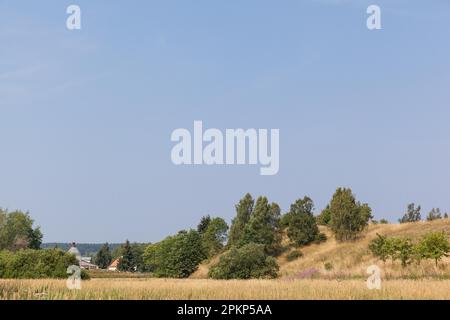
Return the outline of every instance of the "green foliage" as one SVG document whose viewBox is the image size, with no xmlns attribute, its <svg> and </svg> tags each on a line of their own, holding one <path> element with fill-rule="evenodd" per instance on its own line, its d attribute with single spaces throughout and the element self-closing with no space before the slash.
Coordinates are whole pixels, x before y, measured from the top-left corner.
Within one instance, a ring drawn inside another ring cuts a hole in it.
<svg viewBox="0 0 450 320">
<path fill-rule="evenodd" d="M 442 219 L 442 217 L 441 212 L 439 208 L 433 208 L 429 213 L 426 219 L 428 221 L 432 221 L 440 219 Z"/>
<path fill-rule="evenodd" d="M 158 243 L 149 245 L 145 251 L 144 256 L 144 262 L 149 271 L 154 272 L 155 276 L 162 277 L 185 278 L 192 274 L 197 269 L 200 262 L 206 258 L 206 255 L 204 249 L 202 236 L 195 230 L 188 231 L 190 232 L 183 231 L 174 236 L 170 236 Z"/>
<path fill-rule="evenodd" d="M 95 263 L 102 269 L 107 269 L 110 264 L 111 264 L 112 258 L 108 243 L 105 243 L 97 253 L 95 257 Z"/>
<path fill-rule="evenodd" d="M 265 249 L 264 245 L 251 243 L 238 248 L 234 247 L 222 256 L 217 264 L 210 269 L 209 273 L 209 277 L 216 279 L 240 279 L 263 278 L 273 278 L 277 277 L 277 273 L 279 268 L 275 259 L 265 253 Z"/>
<path fill-rule="evenodd" d="M 28 279 L 51 278 L 59 278 L 63 279 L 68 277 L 67 272 L 67 268 L 72 265 L 78 265 L 78 262 L 74 256 L 66 253 L 58 249 L 39 250 L 29 249 L 24 249 L 16 252 L 6 251 L 0 251 L 0 278 Z M 82 278 L 86 279 L 88 276 L 86 272 L 82 272 Z"/>
<path fill-rule="evenodd" d="M 431 259 L 435 260 L 436 267 L 438 265 L 438 261 L 442 259 L 443 257 L 447 257 L 450 251 L 450 247 L 449 243 L 447 239 L 447 235 L 443 232 L 432 232 L 425 235 L 418 244 L 418 251 L 420 254 L 421 258 L 427 259 Z"/>
<path fill-rule="evenodd" d="M 334 267 L 332 262 L 326 262 L 324 265 L 325 270 L 329 271 L 333 270 Z"/>
<path fill-rule="evenodd" d="M 382 219 L 378 222 L 381 224 L 389 224 L 388 220 L 384 219 Z"/>
<path fill-rule="evenodd" d="M 255 207 L 249 221 L 245 227 L 243 235 L 238 245 L 241 246 L 252 243 L 265 245 L 264 246 L 267 253 L 274 253 L 279 250 L 281 243 L 281 234 L 279 233 L 280 207 L 275 203 L 269 204 L 267 197 L 258 197 Z"/>
<path fill-rule="evenodd" d="M 303 254 L 302 252 L 297 250 L 294 250 L 292 251 L 288 254 L 286 256 L 286 260 L 289 262 L 296 260 L 301 257 L 303 256 Z"/>
<path fill-rule="evenodd" d="M 326 234 L 322 233 L 319 233 L 316 238 L 315 237 L 314 243 L 319 244 L 326 241 L 327 239 L 327 238 Z"/>
<path fill-rule="evenodd" d="M 372 254 L 380 259 L 384 262 L 389 258 L 390 254 L 391 254 L 389 241 L 386 236 L 384 236 L 377 234 L 377 238 L 371 241 L 369 245 L 369 250 L 370 250 Z"/>
<path fill-rule="evenodd" d="M 136 266 L 133 251 L 129 241 L 127 239 L 122 249 L 122 255 L 120 259 L 119 258 L 118 270 L 126 272 L 132 272 L 136 271 Z"/>
<path fill-rule="evenodd" d="M 412 243 L 411 239 L 407 238 L 397 238 L 393 239 L 393 246 L 395 253 L 394 259 L 397 258 L 401 261 L 402 266 L 405 267 L 409 264 L 411 263 L 413 256 L 414 258 L 415 250 L 414 246 Z"/>
<path fill-rule="evenodd" d="M 217 254 L 223 249 L 226 239 L 226 235 L 228 230 L 228 226 L 226 222 L 221 218 L 214 218 L 209 220 L 207 227 L 204 231 L 200 233 L 202 237 L 203 247 L 204 245 L 205 252 L 208 258 L 212 257 Z"/>
<path fill-rule="evenodd" d="M 407 206 L 407 211 L 401 219 L 399 219 L 399 222 L 402 223 L 416 222 L 421 220 L 421 215 L 420 210 L 421 212 L 421 207 L 420 205 L 416 208 L 414 203 L 412 203 Z"/>
<path fill-rule="evenodd" d="M 207 229 L 211 221 L 211 219 L 210 215 L 207 215 L 202 217 L 200 222 L 198 226 L 197 227 L 197 231 L 201 234 L 203 234 Z"/>
<path fill-rule="evenodd" d="M 449 217 L 447 212 L 445 213 L 444 214 L 444 219 L 448 219 Z"/>
<path fill-rule="evenodd" d="M 237 215 L 233 220 L 232 223 L 229 234 L 228 246 L 237 245 L 241 240 L 244 233 L 245 227 L 250 219 L 251 215 L 253 211 L 254 201 L 251 195 L 248 192 L 239 202 L 235 207 Z"/>
<path fill-rule="evenodd" d="M 306 245 L 316 240 L 319 235 L 319 230 L 313 212 L 314 205 L 312 200 L 308 197 L 304 197 L 303 199 L 298 199 L 295 203 L 291 205 L 290 210 L 283 218 L 284 225 L 287 225 L 287 234 L 290 240 L 294 245 L 299 246 Z"/>
<path fill-rule="evenodd" d="M 328 204 L 327 206 L 321 213 L 317 218 L 317 224 L 326 226 L 330 225 L 331 219 L 331 214 L 330 207 Z"/>
<path fill-rule="evenodd" d="M 403 267 L 405 267 L 412 262 L 413 258 L 419 262 L 423 259 L 434 259 L 437 266 L 439 260 L 447 256 L 450 251 L 450 246 L 445 233 L 435 232 L 426 233 L 415 245 L 409 238 L 389 238 L 377 234 L 377 238 L 372 241 L 369 245 L 369 249 L 373 255 L 385 262 L 389 258 L 391 258 L 393 262 L 398 259 L 401 261 Z"/>
<path fill-rule="evenodd" d="M 39 227 L 33 228 L 34 221 L 31 219 L 28 212 L 25 213 L 20 211 L 9 212 L 0 208 L 0 250 L 9 250 L 14 251 L 27 248 L 34 249 L 39 249 L 42 242 L 42 234 Z"/>
<path fill-rule="evenodd" d="M 371 209 L 367 204 L 359 204 L 352 193 L 351 189 L 342 188 L 338 188 L 333 196 L 329 206 L 329 210 L 331 213 L 331 217 L 330 226 L 335 235 L 336 239 L 342 241 L 355 239 L 364 229 L 368 224 L 369 220 L 372 218 Z"/>
</svg>

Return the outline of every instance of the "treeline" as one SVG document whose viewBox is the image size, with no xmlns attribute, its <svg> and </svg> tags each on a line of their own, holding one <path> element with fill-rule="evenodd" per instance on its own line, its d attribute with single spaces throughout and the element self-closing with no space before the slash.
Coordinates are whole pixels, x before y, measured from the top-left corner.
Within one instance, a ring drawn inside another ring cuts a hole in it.
<svg viewBox="0 0 450 320">
<path fill-rule="evenodd" d="M 357 200 L 350 188 L 338 188 L 325 208 L 318 216 L 314 216 L 314 201 L 307 196 L 292 202 L 288 212 L 282 213 L 279 205 L 262 196 L 255 199 L 248 193 L 235 205 L 236 214 L 230 226 L 221 217 L 204 216 L 195 229 L 183 230 L 154 244 L 131 243 L 127 240 L 123 245 L 104 243 L 93 257 L 93 262 L 103 269 L 107 269 L 114 260 L 118 261 L 117 269 L 126 272 L 150 272 L 159 277 L 185 278 L 194 273 L 202 262 L 209 261 L 211 265 L 208 276 L 215 279 L 231 279 L 272 278 L 277 277 L 279 268 L 276 257 L 288 250 L 286 257 L 289 261 L 302 257 L 301 248 L 312 243 L 319 243 L 327 240 L 326 236 L 319 231 L 319 225 L 327 226 L 338 241 L 352 241 L 358 238 L 370 223 L 387 223 L 387 220 L 374 221 L 370 206 Z M 33 227 L 33 222 L 28 213 L 17 211 L 11 213 L 0 209 L 0 259 L 1 277 L 66 277 L 65 270 L 74 261 L 60 248 L 41 250 L 42 234 L 38 227 Z M 407 239 L 389 239 L 381 236 L 372 243 L 370 249 L 377 257 L 402 261 L 402 265 L 408 265 L 410 261 L 424 259 L 437 259 L 436 264 L 442 255 L 436 258 L 435 248 L 429 243 L 439 243 L 439 235 L 431 235 L 417 244 Z M 414 222 L 421 220 L 420 207 L 410 204 L 400 223 Z M 427 215 L 427 220 L 447 218 L 448 214 L 441 215 L 440 209 L 434 209 Z M 444 244 L 440 244 L 441 253 L 446 254 Z M 20 265 L 29 266 L 21 269 Z"/>
<path fill-rule="evenodd" d="M 103 244 L 95 243 L 76 243 L 76 246 L 82 256 L 90 257 L 94 257 L 101 248 L 102 248 Z M 41 243 L 41 249 L 51 249 L 58 248 L 64 251 L 68 251 L 72 244 L 71 243 L 51 242 Z M 115 250 L 123 245 L 123 243 L 110 243 L 108 245 L 111 251 Z"/>
<path fill-rule="evenodd" d="M 133 252 L 132 245 L 127 242 L 120 257 L 119 270 L 126 271 L 143 270 L 148 271 L 159 277 L 185 278 L 195 272 L 202 261 L 215 259 L 216 263 L 211 267 L 208 276 L 215 279 L 231 279 L 272 278 L 277 277 L 279 267 L 275 258 L 285 250 L 295 249 L 287 255 L 292 259 L 299 258 L 303 254 L 297 249 L 310 244 L 326 241 L 326 236 L 319 232 L 318 224 L 327 224 L 339 241 L 350 241 L 356 239 L 372 219 L 371 209 L 367 204 L 358 202 L 350 189 L 338 188 L 326 209 L 317 218 L 314 214 L 314 202 L 306 196 L 295 201 L 288 212 L 282 214 L 279 205 L 262 196 L 255 199 L 248 193 L 235 205 L 236 215 L 229 227 L 223 218 L 206 216 L 202 218 L 196 229 L 184 230 L 159 242 L 147 246 L 142 255 L 142 268 L 135 262 L 140 252 Z M 104 256 L 109 257 L 107 245 L 97 254 L 96 262 Z M 287 247 L 281 244 L 284 234 L 289 242 Z"/>
<path fill-rule="evenodd" d="M 444 257 L 449 257 L 450 245 L 447 236 L 444 232 L 431 232 L 426 234 L 420 239 L 418 241 L 414 242 L 409 238 L 388 237 L 377 234 L 377 238 L 370 243 L 369 248 L 373 255 L 377 257 L 385 263 L 390 258 L 393 264 L 398 259 L 401 263 L 402 267 L 406 267 L 414 261 L 416 261 L 418 265 L 422 260 L 431 259 L 435 261 L 435 265 L 437 266 L 439 261 Z"/>
</svg>

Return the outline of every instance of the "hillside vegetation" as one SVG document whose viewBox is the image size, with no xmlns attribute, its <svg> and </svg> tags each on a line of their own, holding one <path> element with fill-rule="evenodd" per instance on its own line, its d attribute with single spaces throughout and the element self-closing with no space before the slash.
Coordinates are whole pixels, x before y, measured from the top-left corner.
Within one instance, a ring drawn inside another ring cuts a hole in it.
<svg viewBox="0 0 450 320">
<path fill-rule="evenodd" d="M 399 261 L 393 263 L 389 261 L 384 263 L 373 256 L 368 249 L 369 244 L 378 234 L 391 237 L 406 237 L 416 240 L 427 233 L 445 231 L 450 240 L 450 219 L 441 219 L 429 222 L 421 221 L 412 223 L 396 224 L 386 224 L 370 225 L 356 240 L 344 242 L 337 242 L 329 228 L 321 226 L 319 230 L 327 235 L 327 241 L 317 244 L 313 244 L 300 248 L 303 256 L 293 261 L 288 261 L 287 256 L 291 250 L 288 246 L 284 246 L 285 252 L 276 258 L 280 267 L 279 274 L 280 278 L 291 278 L 296 279 L 311 278 L 337 279 L 352 278 L 367 278 L 366 269 L 371 265 L 376 264 L 381 268 L 383 278 L 387 279 L 394 278 L 421 278 L 425 277 L 450 278 L 450 258 L 444 258 L 437 268 L 433 261 L 423 261 L 419 264 L 413 263 L 403 269 Z M 219 258 L 218 256 L 206 263 L 202 264 L 199 268 L 190 278 L 206 278 L 210 267 L 216 263 Z"/>
</svg>

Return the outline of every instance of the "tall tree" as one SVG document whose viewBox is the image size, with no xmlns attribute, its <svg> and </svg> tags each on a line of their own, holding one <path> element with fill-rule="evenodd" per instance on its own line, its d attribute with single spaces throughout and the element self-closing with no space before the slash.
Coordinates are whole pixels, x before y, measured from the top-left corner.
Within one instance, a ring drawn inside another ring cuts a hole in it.
<svg viewBox="0 0 450 320">
<path fill-rule="evenodd" d="M 401 219 L 399 219 L 399 222 L 402 223 L 416 222 L 421 220 L 421 215 L 420 210 L 421 212 L 421 207 L 420 205 L 416 208 L 414 203 L 412 203 L 407 206 L 407 211 Z"/>
<path fill-rule="evenodd" d="M 319 230 L 317 225 L 316 220 L 313 214 L 314 204 L 312 200 L 306 196 L 302 199 L 300 199 L 291 205 L 290 210 L 285 216 L 286 221 L 287 225 L 287 234 L 292 243 L 293 243 L 297 246 L 305 245 L 310 243 L 317 239 L 319 234 Z"/>
<path fill-rule="evenodd" d="M 105 243 L 100 249 L 97 253 L 95 257 L 95 263 L 102 269 L 106 269 L 111 264 L 112 258 L 110 250 L 108 243 Z"/>
<path fill-rule="evenodd" d="M 254 201 L 251 195 L 248 192 L 239 202 L 235 207 L 236 209 L 236 217 L 232 220 L 232 224 L 230 229 L 228 241 L 228 246 L 238 245 L 243 235 L 246 224 L 248 223 L 252 214 L 254 205 Z"/>
<path fill-rule="evenodd" d="M 265 251 L 271 253 L 278 249 L 281 239 L 278 235 L 278 231 L 280 216 L 280 207 L 275 203 L 269 204 L 267 197 L 259 197 L 256 202 L 255 207 L 248 223 L 245 227 L 243 235 L 239 243 L 239 247 L 250 243 L 263 244 L 265 247 Z"/>
<path fill-rule="evenodd" d="M 20 211 L 9 212 L 0 208 L 0 250 L 4 249 L 15 250 L 24 248 L 39 249 L 41 245 L 43 236 L 39 227 L 33 228 L 34 221 L 30 217 L 29 213 Z"/>
<path fill-rule="evenodd" d="M 127 239 L 124 245 L 123 244 L 122 252 L 122 256 L 121 256 L 119 261 L 118 268 L 120 271 L 131 272 L 135 271 L 134 257 L 133 253 L 132 248 L 129 241 Z"/>
<path fill-rule="evenodd" d="M 226 222 L 221 218 L 214 218 L 210 220 L 208 226 L 202 234 L 201 232 L 203 244 L 204 245 L 207 257 L 209 258 L 215 255 L 221 251 L 223 247 L 226 240 L 227 230 L 228 232 L 228 226 Z"/>
<path fill-rule="evenodd" d="M 372 218 L 371 209 L 367 204 L 362 204 L 356 201 L 355 197 L 350 188 L 338 188 L 333 196 L 329 206 L 329 209 L 331 213 L 331 217 L 330 226 L 335 235 L 336 239 L 342 241 L 355 239 L 364 229 L 368 224 L 369 220 Z"/>
</svg>

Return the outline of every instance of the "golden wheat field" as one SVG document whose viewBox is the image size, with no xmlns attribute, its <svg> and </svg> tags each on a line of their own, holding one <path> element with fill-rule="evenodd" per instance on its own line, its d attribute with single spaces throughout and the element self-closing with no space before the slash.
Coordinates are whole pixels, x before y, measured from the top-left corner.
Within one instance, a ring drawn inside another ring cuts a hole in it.
<svg viewBox="0 0 450 320">
<path fill-rule="evenodd" d="M 306 299 L 413 299 L 450 299 L 450 280 L 391 280 L 383 282 L 381 290 L 369 290 L 364 280 L 346 280 L 342 281 L 317 279 L 299 280 L 271 280 L 225 281 L 190 279 L 181 280 L 167 279 L 95 279 L 88 281 L 83 281 L 81 290 L 68 290 L 64 280 L 0 280 L 0 299 L 30 299 L 57 300 L 82 299 L 97 300 L 101 299 L 164 300 L 170 299 L 201 300 L 206 299 L 221 300 L 235 299 L 239 300 L 266 299 L 287 299 L 291 300 Z"/>
</svg>

